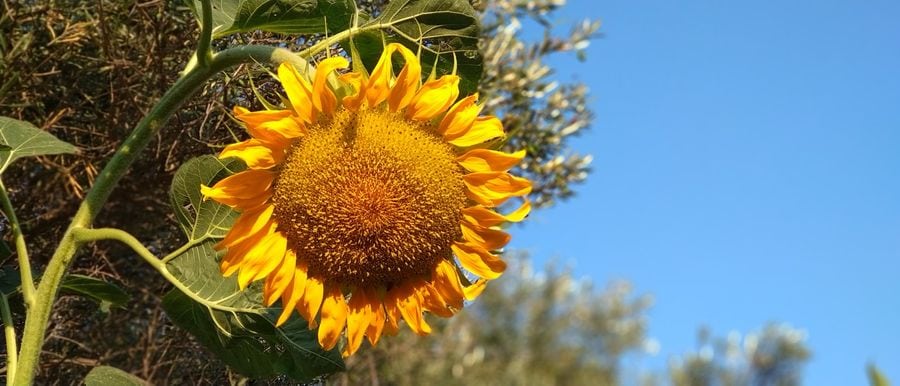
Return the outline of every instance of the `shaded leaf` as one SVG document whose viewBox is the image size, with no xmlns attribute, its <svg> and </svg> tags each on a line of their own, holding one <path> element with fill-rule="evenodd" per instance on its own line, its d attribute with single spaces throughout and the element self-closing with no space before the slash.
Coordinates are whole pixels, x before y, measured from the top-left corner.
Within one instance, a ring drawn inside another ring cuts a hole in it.
<svg viewBox="0 0 900 386">
<path fill-rule="evenodd" d="M 0 293 L 9 296 L 18 292 L 21 287 L 21 277 L 17 268 L 9 267 L 0 268 Z"/>
<path fill-rule="evenodd" d="M 29 123 L 6 117 L 0 117 L 0 145 L 4 145 L 0 149 L 0 174 L 12 163 L 19 158 L 30 156 L 71 153 L 76 152 L 76 148 L 72 145 L 62 141 Z"/>
<path fill-rule="evenodd" d="M 117 368 L 106 366 L 96 366 L 87 375 L 84 380 L 85 386 L 148 386 L 149 383 L 131 374 Z"/>
<path fill-rule="evenodd" d="M 100 279 L 82 275 L 74 274 L 68 274 L 60 285 L 61 290 L 86 297 L 98 302 L 104 312 L 108 312 L 110 306 L 121 307 L 130 300 L 130 295 L 118 286 Z"/>
<path fill-rule="evenodd" d="M 212 246 L 227 233 L 238 213 L 212 200 L 203 200 L 199 191 L 200 184 L 209 185 L 244 168 L 242 163 L 233 159 L 220 160 L 212 156 L 203 156 L 188 161 L 176 173 L 170 193 L 170 199 L 180 225 L 193 246 L 167 264 L 167 269 L 185 285 L 190 294 L 174 289 L 163 298 L 163 307 L 176 325 L 192 333 L 208 349 L 237 372 L 252 378 L 265 378 L 283 374 L 301 382 L 343 369 L 344 364 L 337 350 L 326 352 L 318 345 L 315 330 L 309 330 L 303 318 L 295 317 L 278 329 L 273 325 L 281 308 L 267 308 L 261 304 L 262 295 L 259 286 L 253 286 L 241 292 L 234 277 L 223 277 L 218 266 L 218 255 Z"/>
<path fill-rule="evenodd" d="M 356 5 L 350 0 L 212 0 L 213 37 L 216 38 L 239 32 L 247 32 L 257 30 L 280 33 L 297 34 L 332 33 L 348 29 Z M 193 0 L 188 3 L 199 21 L 201 5 L 200 0 Z"/>
<path fill-rule="evenodd" d="M 0 239 L 0 261 L 4 261 L 5 260 L 12 255 L 13 252 L 9 246 L 4 240 Z"/>
</svg>

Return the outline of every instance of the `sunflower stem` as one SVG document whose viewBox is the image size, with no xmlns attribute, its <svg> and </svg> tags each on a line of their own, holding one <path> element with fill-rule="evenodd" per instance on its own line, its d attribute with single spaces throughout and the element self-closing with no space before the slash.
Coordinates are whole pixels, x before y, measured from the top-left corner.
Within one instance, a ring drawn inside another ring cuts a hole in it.
<svg viewBox="0 0 900 386">
<path fill-rule="evenodd" d="M 35 288 L 26 244 L 22 230 L 14 211 L 12 204 L 2 180 L 0 180 L 0 202 L 2 202 L 2 210 L 10 224 L 14 239 L 19 267 L 19 271 L 21 279 L 21 287 L 25 304 L 28 309 L 34 304 Z"/>
<path fill-rule="evenodd" d="M 7 354 L 7 384 L 13 384 L 15 379 L 17 360 L 17 348 L 15 328 L 13 323 L 7 296 L 5 293 L 0 293 L 0 317 L 2 317 L 2 322 L 4 326 Z"/>
<path fill-rule="evenodd" d="M 34 302 L 27 313 L 16 370 L 15 385 L 29 385 L 33 383 L 47 324 L 61 281 L 79 246 L 75 235 L 77 229 L 89 228 L 116 185 L 142 151 L 178 108 L 205 85 L 208 79 L 231 66 L 244 63 L 272 63 L 291 62 L 299 66 L 307 63 L 289 50 L 267 46 L 241 46 L 222 51 L 213 55 L 207 66 L 194 66 L 181 77 L 161 98 L 146 117 L 141 120 L 101 172 L 76 213 L 48 264 L 33 296 Z"/>
<path fill-rule="evenodd" d="M 199 66 L 206 67 L 212 59 L 213 53 L 211 48 L 212 32 L 212 9 L 210 0 L 201 0 L 201 33 L 196 52 L 197 61 Z"/>
</svg>

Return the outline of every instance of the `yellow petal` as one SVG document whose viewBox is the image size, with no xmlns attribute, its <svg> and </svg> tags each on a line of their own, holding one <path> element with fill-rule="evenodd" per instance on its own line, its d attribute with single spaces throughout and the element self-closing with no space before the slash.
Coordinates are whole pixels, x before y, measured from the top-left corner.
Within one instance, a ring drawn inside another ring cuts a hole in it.
<svg viewBox="0 0 900 386">
<path fill-rule="evenodd" d="M 313 87 L 313 104 L 316 110 L 330 116 L 332 115 L 336 106 L 336 98 L 332 90 L 328 87 L 327 80 L 329 75 L 338 68 L 346 68 L 350 65 L 345 58 L 338 56 L 325 59 L 317 65 Z"/>
<path fill-rule="evenodd" d="M 306 265 L 301 263 L 298 257 L 297 265 L 292 274 L 292 279 L 290 284 L 282 295 L 282 312 L 276 322 L 276 326 L 279 326 L 288 320 L 293 311 L 297 308 L 298 303 L 303 297 L 305 293 L 307 277 Z"/>
<path fill-rule="evenodd" d="M 439 124 L 438 133 L 443 135 L 445 140 L 449 140 L 456 139 L 469 130 L 480 112 L 482 107 L 475 104 L 478 98 L 478 93 L 466 97 L 455 103 L 446 114 Z"/>
<path fill-rule="evenodd" d="M 531 210 L 531 205 L 529 200 L 525 199 L 522 205 L 508 215 L 503 215 L 499 213 L 480 205 L 473 206 L 468 208 L 462 209 L 462 214 L 465 221 L 487 227 L 496 226 L 506 222 L 519 222 L 525 219 Z"/>
<path fill-rule="evenodd" d="M 452 262 L 442 259 L 435 269 L 434 273 L 432 286 L 441 296 L 444 301 L 450 306 L 460 310 L 463 306 L 464 295 L 456 267 Z"/>
<path fill-rule="evenodd" d="M 276 147 L 274 149 L 266 145 L 263 141 L 256 139 L 251 139 L 244 141 L 227 145 L 219 155 L 220 159 L 231 157 L 235 157 L 243 160 L 249 169 L 268 169 L 282 162 L 284 155 L 284 149 Z"/>
<path fill-rule="evenodd" d="M 419 121 L 423 121 L 430 120 L 445 112 L 454 102 L 457 98 L 459 93 L 459 77 L 455 75 L 445 75 L 438 79 L 426 82 L 413 98 L 406 110 L 406 114 L 407 118 Z"/>
<path fill-rule="evenodd" d="M 318 339 L 320 344 L 324 350 L 331 350 L 335 346 L 339 339 L 341 333 L 345 327 L 348 314 L 348 307 L 343 295 L 339 286 L 334 285 L 329 287 L 328 292 L 324 299 L 321 312 L 321 324 L 318 331 Z"/>
<path fill-rule="evenodd" d="M 274 260 L 275 264 L 282 259 L 284 254 L 284 246 L 287 240 L 279 233 L 274 231 L 275 227 L 270 227 L 267 235 L 263 238 L 252 248 L 247 252 L 243 259 L 242 267 L 238 276 L 238 283 L 241 290 L 245 289 L 251 282 L 268 274 L 276 265 L 270 263 Z M 281 244 L 280 256 L 277 256 L 279 244 Z M 284 243 L 280 243 L 279 240 L 284 240 Z M 267 273 L 263 270 L 269 268 Z"/>
<path fill-rule="evenodd" d="M 348 303 L 349 313 L 347 320 L 347 344 L 344 348 L 343 353 L 345 357 L 351 355 L 357 351 L 361 344 L 364 336 L 371 322 L 370 318 L 374 315 L 372 311 L 372 301 L 368 296 L 367 291 L 356 288 L 352 293 Z"/>
<path fill-rule="evenodd" d="M 386 315 L 382 301 L 376 297 L 371 298 L 373 306 L 372 312 L 373 314 L 370 318 L 370 323 L 365 334 L 371 345 L 375 346 L 379 340 L 385 327 Z"/>
<path fill-rule="evenodd" d="M 391 84 L 393 73 L 392 54 L 404 46 L 397 43 L 391 43 L 384 49 L 378 62 L 369 75 L 368 82 L 365 86 L 366 100 L 369 106 L 375 106 L 384 101 L 391 95 Z"/>
<path fill-rule="evenodd" d="M 260 244 L 262 240 L 271 234 L 276 225 L 274 222 L 270 221 L 265 223 L 259 231 L 252 234 L 248 237 L 234 244 L 228 248 L 220 263 L 220 268 L 224 276 L 230 276 L 247 263 L 246 255 Z"/>
<path fill-rule="evenodd" d="M 437 290 L 431 286 L 426 285 L 426 286 L 418 288 L 419 297 L 422 301 L 423 309 L 438 316 L 448 318 L 453 316 L 454 312 L 447 304 L 446 302 Z"/>
<path fill-rule="evenodd" d="M 391 296 L 392 289 L 386 295 L 383 304 L 386 317 L 384 327 L 384 334 L 391 336 L 396 335 L 399 331 L 399 323 L 402 318 L 401 314 L 397 306 L 395 298 Z"/>
<path fill-rule="evenodd" d="M 285 291 L 289 289 L 294 277 L 294 272 L 296 269 L 296 255 L 292 250 L 287 249 L 285 254 L 274 273 L 267 278 L 264 290 L 264 298 L 266 306 L 271 306 Z M 294 309 L 294 304 L 286 308 L 290 310 Z"/>
<path fill-rule="evenodd" d="M 474 149 L 469 151 L 457 158 L 457 162 L 467 170 L 471 172 L 504 172 L 521 162 L 526 154 L 525 149 L 514 153 L 508 153 L 484 149 Z"/>
<path fill-rule="evenodd" d="M 398 43 L 393 43 L 388 46 L 400 53 L 404 57 L 405 64 L 391 89 L 388 99 L 389 107 L 391 111 L 397 111 L 402 109 L 409 105 L 416 93 L 421 80 L 421 68 L 419 60 L 413 52 Z"/>
<path fill-rule="evenodd" d="M 303 297 L 298 303 L 296 307 L 301 314 L 308 321 L 310 330 L 317 326 L 316 317 L 322 304 L 322 302 L 324 291 L 324 284 L 320 279 L 311 276 L 307 276 L 305 282 L 306 282 L 306 286 Z M 308 272 L 308 270 L 303 271 Z"/>
<path fill-rule="evenodd" d="M 228 248 L 254 235 L 263 229 L 269 222 L 274 211 L 274 205 L 264 205 L 259 207 L 242 211 L 240 215 L 224 238 L 220 242 L 215 245 L 215 249 L 221 249 Z"/>
<path fill-rule="evenodd" d="M 204 197 L 213 199 L 218 202 L 235 208 L 246 209 L 250 209 L 258 206 L 264 203 L 271 195 L 270 188 L 274 179 L 275 174 L 265 170 L 246 170 L 225 178 L 221 180 L 212 187 L 201 185 L 201 193 Z"/>
<path fill-rule="evenodd" d="M 506 269 L 506 263 L 501 260 L 481 247 L 457 242 L 450 246 L 454 253 L 458 258 L 465 269 L 483 278 L 491 280 L 495 279 L 501 275 Z"/>
<path fill-rule="evenodd" d="M 305 133 L 305 129 L 297 119 L 291 110 L 276 110 L 250 111 L 245 108 L 236 105 L 233 110 L 236 118 L 244 123 L 245 127 L 252 137 L 273 146 L 277 145 L 283 148 L 289 144 L 289 140 L 300 136 Z"/>
<path fill-rule="evenodd" d="M 421 300 L 418 293 L 413 286 L 408 283 L 404 283 L 388 292 L 388 301 L 392 301 L 407 324 L 416 334 L 424 336 L 430 333 L 431 329 L 424 319 L 422 312 Z"/>
<path fill-rule="evenodd" d="M 296 116 L 304 123 L 309 123 L 313 121 L 315 117 L 316 111 L 313 104 L 312 91 L 312 87 L 307 79 L 305 75 L 300 75 L 290 63 L 282 63 L 278 69 L 278 77 L 283 86 Z"/>
<path fill-rule="evenodd" d="M 467 131 L 462 133 L 459 137 L 446 141 L 455 146 L 462 147 L 468 147 L 481 144 L 491 140 L 504 137 L 504 133 L 502 123 L 499 119 L 493 116 L 483 116 L 477 118 Z"/>
<path fill-rule="evenodd" d="M 463 238 L 471 244 L 483 247 L 487 250 L 495 250 L 504 247 L 511 239 L 510 235 L 501 230 L 485 227 L 475 224 L 468 223 L 466 220 L 460 223 Z"/>
<path fill-rule="evenodd" d="M 465 299 L 470 301 L 474 300 L 482 293 L 486 286 L 488 280 L 484 279 L 480 279 L 464 288 Z"/>
<path fill-rule="evenodd" d="M 352 72 L 341 75 L 339 79 L 344 83 L 349 85 L 354 89 L 354 93 L 346 96 L 343 98 L 342 103 L 345 108 L 352 110 L 358 110 L 364 100 L 366 95 L 365 90 L 365 79 L 363 74 L 356 72 Z"/>
<path fill-rule="evenodd" d="M 487 207 L 493 207 L 501 204 L 511 197 L 522 196 L 526 195 L 531 192 L 531 182 L 526 179 L 513 176 L 505 172 L 483 172 L 479 173 L 471 173 L 463 176 L 463 181 L 467 188 L 467 195 L 473 200 Z"/>
</svg>

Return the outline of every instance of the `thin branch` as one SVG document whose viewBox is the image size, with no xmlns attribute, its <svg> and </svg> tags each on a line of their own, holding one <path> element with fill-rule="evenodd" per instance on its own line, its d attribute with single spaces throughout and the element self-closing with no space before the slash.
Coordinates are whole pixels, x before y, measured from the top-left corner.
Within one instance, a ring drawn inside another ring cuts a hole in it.
<svg viewBox="0 0 900 386">
<path fill-rule="evenodd" d="M 15 330 L 12 319 L 8 300 L 6 294 L 0 294 L 0 317 L 2 317 L 2 322 L 4 326 L 7 354 L 7 384 L 14 384 L 17 363 L 18 353 Z"/>
<path fill-rule="evenodd" d="M 21 286 L 24 300 L 27 307 L 29 308 L 33 305 L 35 288 L 27 248 L 23 234 L 5 187 L 0 179 L 0 202 L 2 202 L 2 210 L 9 221 L 14 238 L 21 279 Z"/>
</svg>

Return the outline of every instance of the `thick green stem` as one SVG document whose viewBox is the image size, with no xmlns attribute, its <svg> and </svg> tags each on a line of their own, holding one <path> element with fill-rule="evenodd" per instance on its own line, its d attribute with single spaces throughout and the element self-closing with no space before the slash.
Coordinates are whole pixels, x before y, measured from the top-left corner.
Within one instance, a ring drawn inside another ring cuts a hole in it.
<svg viewBox="0 0 900 386">
<path fill-rule="evenodd" d="M 53 302 L 57 294 L 61 280 L 78 248 L 73 232 L 80 228 L 90 228 L 99 211 L 120 179 L 158 131 L 181 105 L 202 87 L 212 76 L 229 67 L 240 63 L 291 62 L 300 68 L 307 62 L 288 50 L 266 46 L 244 46 L 226 50 L 214 55 L 207 66 L 196 66 L 182 76 L 162 97 L 147 116 L 141 121 L 101 172 L 76 213 L 46 268 L 37 289 L 33 306 L 28 312 L 22 338 L 16 381 L 16 385 L 29 385 L 33 382 Z"/>
<path fill-rule="evenodd" d="M 6 294 L 0 293 L 0 317 L 4 326 L 7 354 L 7 384 L 14 384 L 17 362 L 17 350 L 16 335 Z"/>
<path fill-rule="evenodd" d="M 212 38 L 212 9 L 210 0 L 201 0 L 201 33 L 196 52 L 197 61 L 199 66 L 204 67 L 208 65 L 212 58 L 211 42 Z"/>
<path fill-rule="evenodd" d="M 5 187 L 0 179 L 0 201 L 2 205 L 2 211 L 6 216 L 11 226 L 15 244 L 21 280 L 21 287 L 25 304 L 29 309 L 34 303 L 35 289 L 32 275 L 31 268 L 24 236 Z"/>
</svg>

